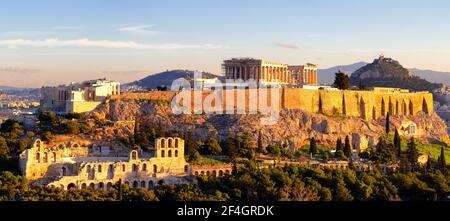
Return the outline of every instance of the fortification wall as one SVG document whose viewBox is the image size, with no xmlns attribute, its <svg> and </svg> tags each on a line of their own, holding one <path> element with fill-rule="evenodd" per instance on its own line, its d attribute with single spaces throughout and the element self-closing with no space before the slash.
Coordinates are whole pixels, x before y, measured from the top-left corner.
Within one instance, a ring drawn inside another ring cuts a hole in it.
<svg viewBox="0 0 450 221">
<path fill-rule="evenodd" d="M 431 93 L 404 93 L 394 92 L 338 90 L 340 91 L 312 90 L 296 88 L 283 88 L 276 91 L 265 89 L 230 90 L 216 91 L 205 91 L 195 94 L 194 91 L 174 92 L 165 92 L 159 91 L 144 93 L 118 95 L 111 97 L 114 99 L 131 99 L 160 100 L 171 102 L 175 95 L 181 93 L 185 93 L 185 98 L 190 99 L 191 106 L 193 111 L 202 111 L 206 110 L 211 112 L 220 113 L 226 112 L 229 113 L 247 113 L 251 111 L 257 112 L 262 110 L 258 109 L 260 102 L 264 102 L 259 95 L 266 92 L 267 96 L 265 108 L 271 108 L 270 104 L 274 101 L 273 108 L 276 104 L 279 109 L 285 109 L 292 110 L 297 109 L 309 112 L 318 113 L 333 116 L 338 115 L 352 117 L 360 117 L 367 120 L 376 119 L 386 116 L 388 112 L 392 115 L 415 115 L 419 112 L 424 112 L 428 114 L 433 112 L 433 97 Z M 177 103 L 183 106 L 184 99 L 178 99 Z M 208 106 L 213 108 L 206 108 Z"/>
</svg>

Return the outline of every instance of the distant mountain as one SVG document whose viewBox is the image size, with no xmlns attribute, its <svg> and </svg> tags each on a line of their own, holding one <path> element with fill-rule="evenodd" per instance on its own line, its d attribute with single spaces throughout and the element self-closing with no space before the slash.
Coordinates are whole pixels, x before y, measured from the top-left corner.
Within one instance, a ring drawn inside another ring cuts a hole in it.
<svg viewBox="0 0 450 221">
<path fill-rule="evenodd" d="M 184 70 L 171 70 L 173 71 L 168 71 L 151 75 L 140 80 L 126 84 L 123 86 L 130 88 L 134 87 L 143 88 L 148 90 L 155 89 L 160 86 L 167 86 L 169 89 L 173 81 L 180 78 L 184 78 L 192 83 L 194 78 L 194 71 Z M 220 79 L 222 77 L 211 73 L 203 72 L 202 75 L 203 78 L 216 78 L 216 77 Z"/>
<path fill-rule="evenodd" d="M 363 62 L 359 62 L 354 64 L 346 65 L 342 65 L 333 67 L 326 69 L 319 69 L 318 72 L 318 79 L 320 84 L 331 84 L 334 82 L 335 72 L 336 74 L 339 70 L 345 73 L 350 74 L 354 72 L 360 68 L 368 64 L 369 63 Z"/>
<path fill-rule="evenodd" d="M 441 84 L 450 85 L 450 72 L 443 72 L 428 70 L 424 70 L 413 68 L 414 69 L 410 69 L 413 73 L 413 75 L 415 75 L 425 79 L 433 83 L 437 83 Z"/>
<path fill-rule="evenodd" d="M 381 56 L 379 58 L 374 60 L 373 62 L 362 67 L 356 71 L 351 74 L 350 78 L 351 84 L 356 85 L 362 84 L 368 86 L 374 86 L 395 87 L 409 89 L 415 91 L 432 91 L 442 86 L 440 84 L 432 83 L 428 81 L 417 76 L 414 76 L 412 71 L 403 67 L 398 61 Z"/>
</svg>

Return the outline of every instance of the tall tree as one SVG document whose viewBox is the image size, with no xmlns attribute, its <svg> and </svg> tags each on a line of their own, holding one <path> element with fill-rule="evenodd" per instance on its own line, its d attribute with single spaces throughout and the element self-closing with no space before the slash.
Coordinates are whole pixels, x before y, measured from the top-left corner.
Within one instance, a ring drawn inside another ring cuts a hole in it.
<svg viewBox="0 0 450 221">
<path fill-rule="evenodd" d="M 11 155 L 10 157 L 10 150 L 8 146 L 7 145 L 6 139 L 5 138 L 0 136 L 0 161 L 2 160 L 6 160 L 10 159 Z"/>
<path fill-rule="evenodd" d="M 413 168 L 414 169 L 417 163 L 418 157 L 418 153 L 417 149 L 416 144 L 413 137 L 411 137 L 411 138 L 407 145 L 408 147 L 408 160 Z"/>
<path fill-rule="evenodd" d="M 343 150 L 343 146 L 341 138 L 339 137 L 337 140 L 336 147 L 336 151 L 342 151 Z"/>
<path fill-rule="evenodd" d="M 445 171 L 447 166 L 445 156 L 445 152 L 444 147 L 441 147 L 441 154 L 439 158 L 439 165 L 441 169 Z"/>
<path fill-rule="evenodd" d="M 344 73 L 339 70 L 339 72 L 335 74 L 334 86 L 342 90 L 345 90 L 349 88 L 350 86 L 350 82 L 349 77 L 348 75 Z"/>
<path fill-rule="evenodd" d="M 345 156 L 350 158 L 352 153 L 352 150 L 348 134 L 345 139 L 344 149 L 343 149 Z"/>
<path fill-rule="evenodd" d="M 407 173 L 411 171 L 411 166 L 406 155 L 401 155 L 400 160 L 400 164 L 399 168 L 401 173 Z"/>
<path fill-rule="evenodd" d="M 390 114 L 391 113 L 387 112 L 386 119 L 386 123 L 385 127 L 386 131 L 386 134 L 389 134 L 390 130 Z"/>
<path fill-rule="evenodd" d="M 260 130 L 258 133 L 258 138 L 257 143 L 258 149 L 261 153 L 263 149 L 263 147 L 262 134 Z"/>
<path fill-rule="evenodd" d="M 401 154 L 401 139 L 398 132 L 397 127 L 395 130 L 394 138 L 393 143 L 394 141 L 394 146 L 397 151 L 397 157 L 400 158 Z"/>
<path fill-rule="evenodd" d="M 317 144 L 315 139 L 314 137 L 310 139 L 310 153 L 313 157 L 314 156 L 317 154 Z"/>
</svg>

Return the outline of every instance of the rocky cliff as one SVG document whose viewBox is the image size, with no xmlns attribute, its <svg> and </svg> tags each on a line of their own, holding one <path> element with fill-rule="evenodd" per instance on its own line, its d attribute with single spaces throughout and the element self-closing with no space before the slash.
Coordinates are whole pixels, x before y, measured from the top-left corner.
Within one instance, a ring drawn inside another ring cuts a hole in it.
<svg viewBox="0 0 450 221">
<path fill-rule="evenodd" d="M 398 61 L 381 56 L 377 59 L 375 59 L 373 63 L 364 66 L 356 71 L 351 75 L 350 80 L 353 85 L 358 85 L 361 83 L 367 86 L 373 86 L 396 87 L 408 89 L 415 91 L 431 91 L 435 89 L 440 87 L 440 85 L 432 83 L 418 77 L 414 76 L 412 72 L 401 65 Z"/>
<path fill-rule="evenodd" d="M 301 147 L 305 144 L 309 143 L 308 138 L 315 137 L 320 143 L 333 146 L 337 138 L 349 135 L 350 137 L 363 136 L 376 142 L 379 136 L 384 133 L 385 119 L 374 121 L 365 121 L 359 118 L 344 118 L 340 116 L 333 117 L 296 110 L 282 110 L 277 124 L 269 126 L 259 125 L 261 115 L 177 115 L 173 114 L 169 105 L 165 103 L 127 99 L 116 99 L 108 102 L 90 114 L 93 118 L 110 120 L 116 122 L 123 122 L 123 127 L 103 128 L 103 131 L 99 131 L 96 135 L 103 138 L 108 137 L 113 139 L 119 136 L 131 136 L 134 128 L 126 123 L 132 124 L 137 116 L 142 124 L 155 126 L 162 124 L 174 131 L 183 132 L 190 131 L 200 139 L 205 139 L 209 134 L 219 139 L 223 139 L 248 132 L 257 140 L 260 131 L 264 145 L 274 143 L 286 143 L 293 150 Z M 391 117 L 392 128 L 400 128 L 406 122 L 414 122 L 419 129 L 421 139 L 430 138 L 440 140 L 447 137 L 446 126 L 438 116 L 433 113 L 430 117 L 420 112 L 417 116 L 411 117 L 402 116 L 396 117 Z"/>
</svg>

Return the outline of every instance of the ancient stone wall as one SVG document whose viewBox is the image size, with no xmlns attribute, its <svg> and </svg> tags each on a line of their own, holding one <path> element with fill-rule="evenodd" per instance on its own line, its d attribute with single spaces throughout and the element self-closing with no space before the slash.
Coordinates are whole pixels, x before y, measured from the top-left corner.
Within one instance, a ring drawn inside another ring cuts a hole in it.
<svg viewBox="0 0 450 221">
<path fill-rule="evenodd" d="M 331 116 L 338 116 L 359 117 L 367 120 L 378 119 L 387 115 L 388 111 L 391 115 L 415 115 L 419 112 L 424 112 L 430 114 L 433 110 L 433 97 L 431 93 L 409 93 L 374 91 L 363 91 L 341 90 L 336 91 L 322 90 L 312 90 L 296 88 L 283 88 L 276 91 L 268 89 L 227 90 L 219 91 L 207 91 L 199 92 L 198 96 L 192 91 L 187 91 L 178 93 L 174 92 L 160 92 L 162 91 L 144 93 L 128 94 L 113 96 L 113 99 L 130 99 L 161 100 L 171 102 L 175 95 L 189 99 L 191 104 L 192 110 L 196 111 L 205 110 L 218 113 L 228 112 L 236 113 L 240 111 L 247 113 L 251 111 L 262 111 L 258 109 L 260 102 L 265 102 L 257 95 L 267 93 L 266 107 L 270 107 L 272 101 L 281 109 L 295 110 L 296 109 L 316 113 L 320 113 Z M 184 99 L 178 99 L 177 103 L 183 106 Z M 185 93 L 185 96 L 180 96 L 180 93 Z M 211 105 L 211 109 L 205 108 Z M 279 99 L 274 99 L 275 95 Z"/>
</svg>

